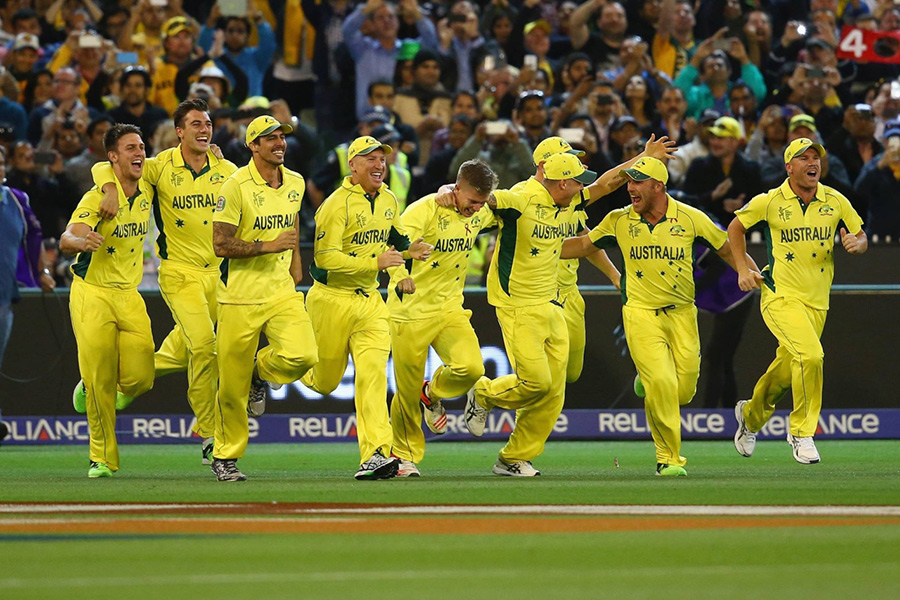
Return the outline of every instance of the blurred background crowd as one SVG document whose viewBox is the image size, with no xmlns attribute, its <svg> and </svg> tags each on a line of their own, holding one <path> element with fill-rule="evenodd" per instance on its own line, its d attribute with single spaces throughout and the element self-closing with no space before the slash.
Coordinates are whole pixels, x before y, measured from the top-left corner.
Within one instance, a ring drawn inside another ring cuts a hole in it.
<svg viewBox="0 0 900 600">
<path fill-rule="evenodd" d="M 181 100 L 200 96 L 210 103 L 216 142 L 226 157 L 240 166 L 250 160 L 242 135 L 248 121 L 263 113 L 293 124 L 285 165 L 303 174 L 309 185 L 302 215 L 304 237 L 312 239 L 314 211 L 347 173 L 347 144 L 353 137 L 370 134 L 401 151 L 391 154 L 388 186 L 409 203 L 451 181 L 463 160 L 486 158 L 506 188 L 534 174 L 531 151 L 545 136 L 560 135 L 585 152 L 584 162 L 600 173 L 640 152 L 649 136 L 667 136 L 678 143 L 678 157 L 670 163 L 670 194 L 705 210 L 725 226 L 740 205 L 784 180 L 783 147 L 796 137 L 809 137 L 826 145 L 822 182 L 844 192 L 864 219 L 873 242 L 894 243 L 900 235 L 900 64 L 838 59 L 843 26 L 900 34 L 900 7 L 891 0 L 622 0 L 480 0 L 435 1 L 255 0 L 0 0 L 0 144 L 4 149 L 6 185 L 28 194 L 57 284 L 67 285 L 66 257 L 56 256 L 55 245 L 81 195 L 91 187 L 90 166 L 105 158 L 102 136 L 114 121 L 141 126 L 150 156 L 178 144 L 170 114 Z M 622 189 L 589 209 L 593 221 L 629 201 Z M 148 246 L 145 269 L 153 270 L 152 251 Z"/>
</svg>

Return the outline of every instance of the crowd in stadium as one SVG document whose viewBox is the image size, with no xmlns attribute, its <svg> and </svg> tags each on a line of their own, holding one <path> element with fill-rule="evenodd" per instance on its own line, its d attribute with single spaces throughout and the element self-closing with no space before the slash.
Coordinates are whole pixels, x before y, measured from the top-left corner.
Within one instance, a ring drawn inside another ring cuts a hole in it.
<svg viewBox="0 0 900 600">
<path fill-rule="evenodd" d="M 670 165 L 672 196 L 704 209 L 726 226 L 740 205 L 784 180 L 783 147 L 795 138 L 810 137 L 828 149 L 822 181 L 850 197 L 874 242 L 900 238 L 900 120 L 900 63 L 838 59 L 842 26 L 900 33 L 900 8 L 890 0 L 590 0 L 586 2 L 539 0 L 354 2 L 346 0 L 1 0 L 0 140 L 6 151 L 6 184 L 27 194 L 42 231 L 52 275 L 63 285 L 70 276 L 54 245 L 82 194 L 91 187 L 90 166 L 105 158 L 102 136 L 114 121 L 139 125 L 151 156 L 178 143 L 170 116 L 180 100 L 201 96 L 213 107 L 214 143 L 238 166 L 250 160 L 242 132 L 250 120 L 264 113 L 294 124 L 285 164 L 307 178 L 302 238 L 311 239 L 313 212 L 345 176 L 347 143 L 356 136 L 370 134 L 402 151 L 391 155 L 388 185 L 403 200 L 412 201 L 452 180 L 462 161 L 484 157 L 507 187 L 533 174 L 532 152 L 539 141 L 555 133 L 586 152 L 585 165 L 599 173 L 639 153 L 650 134 L 676 140 L 680 151 Z M 591 208 L 594 219 L 627 202 L 624 188 Z"/>
</svg>

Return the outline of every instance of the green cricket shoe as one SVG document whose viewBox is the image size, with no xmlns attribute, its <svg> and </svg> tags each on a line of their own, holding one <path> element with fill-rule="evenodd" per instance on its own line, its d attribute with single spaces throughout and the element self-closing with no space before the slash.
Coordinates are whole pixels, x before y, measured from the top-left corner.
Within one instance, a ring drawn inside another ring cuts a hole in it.
<svg viewBox="0 0 900 600">
<path fill-rule="evenodd" d="M 635 395 L 640 398 L 645 398 L 645 390 L 641 379 L 639 374 L 636 374 L 635 379 L 634 377 L 633 387 Z"/>
<path fill-rule="evenodd" d="M 131 396 L 129 396 L 117 391 L 116 398 L 116 410 L 119 411 L 123 410 L 132 404 L 135 398 Z"/>
<path fill-rule="evenodd" d="M 657 463 L 656 475 L 659 476 L 675 477 L 682 476 L 687 476 L 687 472 L 683 467 L 675 465 L 669 465 L 661 463 Z"/>
<path fill-rule="evenodd" d="M 73 391 L 73 405 L 75 412 L 82 414 L 86 414 L 86 392 L 83 380 L 80 380 Z"/>
<path fill-rule="evenodd" d="M 113 472 L 106 464 L 99 462 L 91 461 L 89 470 L 88 475 L 89 478 L 112 477 Z"/>
</svg>

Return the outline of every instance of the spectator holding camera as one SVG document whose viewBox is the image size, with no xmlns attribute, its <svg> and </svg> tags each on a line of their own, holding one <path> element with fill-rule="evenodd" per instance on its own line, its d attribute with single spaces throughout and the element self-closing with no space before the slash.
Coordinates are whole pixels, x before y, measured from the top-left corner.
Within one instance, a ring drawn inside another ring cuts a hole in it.
<svg viewBox="0 0 900 600">
<path fill-rule="evenodd" d="M 854 186 L 856 196 L 869 199 L 866 220 L 866 232 L 870 237 L 877 236 L 883 239 L 889 236 L 895 240 L 900 239 L 900 175 L 900 122 L 894 121 L 885 133 L 885 147 L 882 153 L 872 158 L 863 168 Z"/>
<path fill-rule="evenodd" d="M 851 182 L 856 181 L 860 174 L 864 165 L 870 161 L 876 156 L 884 152 L 884 146 L 874 138 L 875 128 L 875 115 L 871 105 L 859 103 L 847 107 L 844 112 L 842 126 L 835 131 L 826 141 L 827 148 L 845 164 Z M 854 202 L 854 207 L 862 214 L 866 214 L 864 210 Z"/>
<path fill-rule="evenodd" d="M 683 90 L 688 104 L 688 115 L 697 118 L 706 108 L 712 108 L 722 113 L 730 112 L 728 93 L 732 85 L 731 78 L 731 58 L 735 59 L 740 65 L 740 79 L 749 86 L 757 98 L 765 98 L 766 88 L 761 72 L 749 59 L 743 44 L 736 38 L 725 38 L 726 29 L 722 29 L 700 44 L 690 63 L 676 77 L 674 84 Z"/>
<path fill-rule="evenodd" d="M 48 133 L 55 124 L 68 120 L 72 120 L 82 123 L 86 126 L 90 119 L 99 114 L 93 109 L 88 109 L 78 97 L 78 91 L 82 80 L 78 72 L 70 67 L 60 68 L 54 75 L 52 97 L 41 105 L 34 108 L 30 114 L 27 135 L 30 142 L 35 146 L 45 137 L 50 138 Z"/>
<path fill-rule="evenodd" d="M 843 112 L 840 106 L 829 106 L 828 100 L 835 92 L 834 87 L 840 83 L 840 76 L 836 69 L 831 68 L 825 69 L 806 64 L 798 64 L 787 84 L 792 91 L 790 97 L 791 101 L 799 106 L 803 113 L 810 115 L 815 119 L 816 128 L 821 138 L 826 139 L 840 127 Z"/>
<path fill-rule="evenodd" d="M 746 154 L 749 159 L 762 163 L 782 158 L 783 149 L 787 143 L 788 122 L 793 113 L 789 108 L 776 105 L 770 105 L 763 112 L 757 126 L 752 133 L 746 147 Z"/>
<path fill-rule="evenodd" d="M 276 38 L 270 24 L 265 21 L 254 0 L 248 0 L 246 16 L 237 16 L 231 15 L 222 17 L 218 2 L 213 8 L 206 23 L 199 36 L 199 44 L 206 52 L 210 52 L 215 42 L 216 29 L 224 31 L 223 41 L 225 53 L 237 64 L 248 79 L 248 96 L 263 96 L 263 76 L 271 64 L 277 48 Z M 258 46 L 249 46 L 250 36 L 255 26 L 259 42 Z M 228 68 L 220 56 L 216 62 L 223 70 Z M 230 79 L 232 85 L 237 84 L 233 73 Z"/>
<path fill-rule="evenodd" d="M 459 0 L 454 2 L 446 19 L 438 23 L 438 33 L 441 44 L 441 53 L 449 58 L 455 69 L 450 69 L 449 77 L 444 76 L 451 90 L 460 91 L 475 90 L 475 76 L 472 66 L 472 61 L 475 51 L 484 44 L 484 39 L 479 30 L 478 6 L 467 0 Z"/>
<path fill-rule="evenodd" d="M 670 77 L 675 77 L 689 62 L 696 50 L 697 45 L 694 38 L 695 18 L 693 4 L 690 0 L 662 0 L 661 11 L 658 27 L 652 41 L 652 54 L 653 62 L 658 69 Z"/>
<path fill-rule="evenodd" d="M 498 120 L 480 123 L 474 133 L 458 151 L 450 166 L 450 173 L 456 173 L 463 162 L 477 158 L 490 165 L 499 178 L 499 189 L 507 189 L 519 182 L 528 179 L 534 172 L 531 150 L 521 137 L 513 124 L 507 120 Z"/>
<path fill-rule="evenodd" d="M 683 91 L 679 88 L 670 85 L 664 88 L 659 99 L 656 103 L 656 113 L 649 126 L 643 128 L 643 136 L 648 137 L 652 133 L 662 136 L 666 136 L 679 146 L 687 144 L 689 140 L 685 126 L 685 117 L 687 106 Z"/>
<path fill-rule="evenodd" d="M 587 53 L 593 65 L 600 71 L 610 69 L 616 64 L 620 49 L 625 40 L 628 23 L 625 9 L 621 3 L 604 0 L 588 0 L 580 5 L 573 13 L 570 19 L 569 34 L 573 49 Z M 597 31 L 592 33 L 587 24 L 593 14 L 597 14 L 596 23 Z"/>
</svg>

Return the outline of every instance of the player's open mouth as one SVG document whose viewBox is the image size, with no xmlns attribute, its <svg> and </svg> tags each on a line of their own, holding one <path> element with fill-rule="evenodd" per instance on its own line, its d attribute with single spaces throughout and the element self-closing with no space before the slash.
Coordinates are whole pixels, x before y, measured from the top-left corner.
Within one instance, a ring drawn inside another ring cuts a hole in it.
<svg viewBox="0 0 900 600">
<path fill-rule="evenodd" d="M 197 143 L 205 144 L 209 142 L 209 138 L 206 136 L 200 136 L 196 138 Z"/>
<path fill-rule="evenodd" d="M 814 169 L 810 169 L 805 173 L 810 177 L 816 177 L 818 174 L 818 170 L 813 168 Z"/>
</svg>

